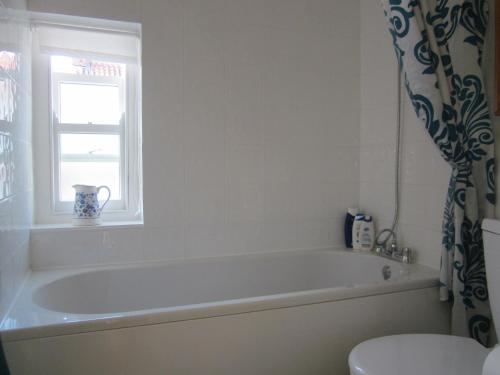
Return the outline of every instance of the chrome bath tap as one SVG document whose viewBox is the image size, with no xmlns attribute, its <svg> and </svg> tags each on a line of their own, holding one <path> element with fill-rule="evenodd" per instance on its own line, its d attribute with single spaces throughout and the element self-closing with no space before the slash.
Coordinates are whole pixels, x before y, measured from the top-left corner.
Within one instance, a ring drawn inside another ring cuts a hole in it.
<svg viewBox="0 0 500 375">
<path fill-rule="evenodd" d="M 413 263 L 413 252 L 409 247 L 398 248 L 397 243 L 397 239 L 396 235 L 394 231 L 390 229 L 383 229 L 378 235 L 376 239 L 376 244 L 375 253 L 380 256 L 401 262 L 407 264 Z M 380 236 L 387 232 L 389 233 L 384 241 L 380 241 Z M 387 246 L 388 241 L 392 238 L 390 245 L 391 246 Z"/>
</svg>

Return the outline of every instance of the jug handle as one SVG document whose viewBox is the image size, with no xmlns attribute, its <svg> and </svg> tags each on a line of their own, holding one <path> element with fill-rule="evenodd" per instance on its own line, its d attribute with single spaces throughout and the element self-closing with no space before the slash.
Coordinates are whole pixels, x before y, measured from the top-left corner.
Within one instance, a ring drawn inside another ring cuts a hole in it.
<svg viewBox="0 0 500 375">
<path fill-rule="evenodd" d="M 108 202 L 110 199 L 111 193 L 110 188 L 104 185 L 102 186 L 97 187 L 97 194 L 99 194 L 99 191 L 104 188 L 105 189 L 106 189 L 108 193 L 108 197 L 107 198 L 102 205 L 99 210 L 99 213 L 100 215 L 105 206 Z"/>
</svg>

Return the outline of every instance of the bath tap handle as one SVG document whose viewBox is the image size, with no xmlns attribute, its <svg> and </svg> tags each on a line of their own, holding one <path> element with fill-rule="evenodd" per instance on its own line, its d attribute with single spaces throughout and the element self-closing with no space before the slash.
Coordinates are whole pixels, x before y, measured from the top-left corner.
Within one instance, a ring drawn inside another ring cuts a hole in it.
<svg viewBox="0 0 500 375">
<path fill-rule="evenodd" d="M 394 236 L 391 243 L 389 251 L 389 254 L 391 255 L 395 254 L 394 255 L 398 254 L 399 251 L 398 250 L 396 237 Z"/>
<path fill-rule="evenodd" d="M 402 262 L 408 264 L 412 263 L 413 261 L 413 253 L 411 249 L 407 247 L 406 247 L 402 249 Z"/>
</svg>

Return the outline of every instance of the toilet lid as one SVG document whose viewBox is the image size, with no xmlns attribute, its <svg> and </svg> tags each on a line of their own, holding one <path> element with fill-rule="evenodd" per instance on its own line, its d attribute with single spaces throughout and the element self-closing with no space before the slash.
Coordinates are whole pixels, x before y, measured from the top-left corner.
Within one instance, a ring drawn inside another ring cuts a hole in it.
<svg viewBox="0 0 500 375">
<path fill-rule="evenodd" d="M 366 341 L 353 348 L 349 357 L 349 364 L 352 375 L 477 375 L 481 374 L 484 361 L 489 351 L 472 339 L 454 336 L 422 334 L 408 334 L 383 337 Z"/>
</svg>

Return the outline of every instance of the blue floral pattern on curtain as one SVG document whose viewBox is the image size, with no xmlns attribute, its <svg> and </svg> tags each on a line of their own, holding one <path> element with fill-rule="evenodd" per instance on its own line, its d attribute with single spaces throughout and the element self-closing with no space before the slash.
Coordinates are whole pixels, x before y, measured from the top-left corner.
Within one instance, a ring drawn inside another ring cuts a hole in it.
<svg viewBox="0 0 500 375">
<path fill-rule="evenodd" d="M 467 335 L 487 346 L 491 327 L 491 319 L 486 281 L 481 225 L 481 218 L 492 215 L 495 203 L 495 164 L 493 155 L 494 139 L 481 68 L 484 39 L 487 27 L 488 11 L 488 0 L 382 0 L 397 58 L 404 76 L 407 91 L 418 117 L 422 120 L 427 132 L 439 149 L 443 157 L 450 165 L 452 170 L 444 212 L 441 266 L 441 299 L 453 302 L 452 319 L 452 330 L 454 334 Z"/>
</svg>

